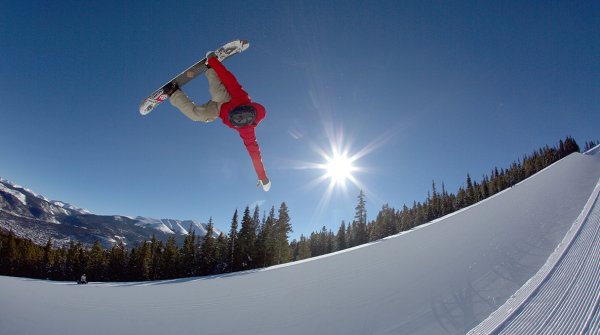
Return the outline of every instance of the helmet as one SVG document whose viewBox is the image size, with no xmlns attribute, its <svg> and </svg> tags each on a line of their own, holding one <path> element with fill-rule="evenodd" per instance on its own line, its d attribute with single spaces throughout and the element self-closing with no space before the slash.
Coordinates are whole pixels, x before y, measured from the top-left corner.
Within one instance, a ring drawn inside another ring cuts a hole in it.
<svg viewBox="0 0 600 335">
<path fill-rule="evenodd" d="M 237 128 L 238 128 L 254 124 L 256 117 L 256 112 L 255 108 L 251 105 L 242 105 L 237 107 L 230 111 L 228 116 L 230 124 Z"/>
</svg>

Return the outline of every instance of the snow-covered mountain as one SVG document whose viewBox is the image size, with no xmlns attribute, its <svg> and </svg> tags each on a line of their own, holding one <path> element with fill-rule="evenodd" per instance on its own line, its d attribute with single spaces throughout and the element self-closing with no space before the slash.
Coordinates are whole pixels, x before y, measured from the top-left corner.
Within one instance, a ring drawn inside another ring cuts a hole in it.
<svg viewBox="0 0 600 335">
<path fill-rule="evenodd" d="M 207 225 L 194 220 L 186 220 L 162 219 L 156 219 L 138 216 L 132 219 L 136 221 L 135 225 L 140 227 L 147 228 L 163 232 L 167 234 L 187 235 L 191 227 L 194 231 L 196 235 L 204 236 L 207 232 Z M 213 236 L 218 237 L 221 232 L 217 229 L 213 227 Z"/>
<path fill-rule="evenodd" d="M 87 285 L 5 277 L 0 277 L 0 334 L 203 334 L 404 334 L 419 335 L 444 334 L 493 334 L 600 334 L 600 291 L 600 154 L 593 155 L 573 154 L 520 183 L 477 204 L 409 231 L 368 244 L 332 254 L 274 267 L 218 276 L 140 283 L 91 283 Z"/>
<path fill-rule="evenodd" d="M 65 202 L 49 199 L 21 186 L 0 178 L 0 228 L 7 231 L 12 230 L 18 236 L 30 238 L 35 242 L 44 245 L 50 237 L 58 245 L 69 243 L 70 239 L 90 245 L 99 240 L 105 247 L 109 247 L 119 239 L 127 245 L 135 245 L 144 240 L 148 240 L 154 235 L 161 240 L 165 240 L 170 236 L 175 236 L 177 241 L 181 241 L 188 232 L 191 226 L 197 235 L 204 236 L 206 232 L 206 224 L 191 220 L 157 219 L 138 216 L 136 217 L 95 215 L 86 210 Z M 216 237 L 221 233 L 218 229 L 213 230 Z"/>
</svg>

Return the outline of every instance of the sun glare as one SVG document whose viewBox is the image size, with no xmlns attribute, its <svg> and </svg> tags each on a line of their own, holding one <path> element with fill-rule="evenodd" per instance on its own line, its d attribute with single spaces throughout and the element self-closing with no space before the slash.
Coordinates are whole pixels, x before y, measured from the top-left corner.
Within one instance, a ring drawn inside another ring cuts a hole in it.
<svg viewBox="0 0 600 335">
<path fill-rule="evenodd" d="M 315 217 L 319 217 L 334 196 L 337 197 L 341 196 L 344 199 L 348 197 L 349 186 L 362 190 L 369 194 L 373 194 L 357 175 L 362 173 L 369 172 L 369 169 L 362 165 L 357 164 L 367 155 L 383 145 L 390 139 L 394 132 L 386 132 L 357 151 L 352 150 L 351 145 L 352 141 L 344 138 L 344 133 L 342 128 L 334 128 L 333 124 L 325 123 L 325 130 L 329 145 L 324 147 L 313 142 L 309 142 L 313 148 L 314 152 L 321 158 L 320 162 L 299 161 L 294 168 L 314 170 L 320 172 L 317 177 L 312 180 L 305 186 L 310 189 L 322 187 L 320 185 L 326 185 L 314 214 Z M 294 134 L 290 135 L 296 139 L 301 138 Z"/>
<path fill-rule="evenodd" d="M 345 155 L 341 154 L 334 154 L 332 158 L 327 158 L 327 162 L 325 166 L 326 176 L 330 178 L 336 183 L 344 183 L 347 179 L 352 178 L 352 173 L 355 169 L 352 163 L 352 160 Z"/>
</svg>

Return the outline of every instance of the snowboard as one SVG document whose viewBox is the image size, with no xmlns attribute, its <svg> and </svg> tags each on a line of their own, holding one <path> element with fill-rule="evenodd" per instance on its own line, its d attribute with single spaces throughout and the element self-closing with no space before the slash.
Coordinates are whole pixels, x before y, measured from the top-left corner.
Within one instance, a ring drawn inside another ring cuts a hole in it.
<svg viewBox="0 0 600 335">
<path fill-rule="evenodd" d="M 163 85 L 151 94 L 140 104 L 139 111 L 141 115 L 146 115 L 148 114 L 159 105 L 171 96 L 164 91 L 174 83 L 176 83 L 180 88 L 192 80 L 205 72 L 208 68 L 206 64 L 207 58 L 205 57 L 197 62 Z M 249 46 L 249 42 L 244 40 L 235 40 L 226 44 L 214 51 L 217 58 L 222 61 L 238 53 L 245 51 Z"/>
</svg>

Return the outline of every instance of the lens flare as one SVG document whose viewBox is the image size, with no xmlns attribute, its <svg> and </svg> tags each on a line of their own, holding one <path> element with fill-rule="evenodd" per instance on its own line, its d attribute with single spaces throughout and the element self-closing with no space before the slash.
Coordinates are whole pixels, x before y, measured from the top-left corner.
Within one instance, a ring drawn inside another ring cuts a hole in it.
<svg viewBox="0 0 600 335">
<path fill-rule="evenodd" d="M 373 173 L 373 169 L 363 165 L 365 156 L 380 148 L 394 137 L 398 131 L 394 129 L 385 131 L 365 145 L 356 149 L 352 149 L 354 138 L 345 138 L 343 127 L 329 118 L 322 119 L 324 133 L 327 141 L 323 143 L 317 143 L 314 139 L 322 136 L 308 136 L 296 128 L 290 130 L 290 135 L 293 139 L 306 141 L 316 155 L 317 160 L 309 161 L 291 161 L 292 169 L 317 171 L 317 175 L 303 187 L 307 191 L 317 190 L 322 194 L 315 210 L 311 221 L 316 222 L 334 198 L 338 201 L 354 201 L 349 195 L 349 189 L 362 190 L 371 196 L 377 198 L 376 194 L 372 191 L 362 179 L 364 173 Z M 329 116 L 324 111 L 321 116 Z M 320 112 L 327 109 L 317 108 Z"/>
<path fill-rule="evenodd" d="M 352 174 L 357 168 L 353 166 L 353 161 L 344 154 L 333 153 L 332 157 L 326 157 L 327 162 L 325 165 L 326 176 L 332 179 L 333 182 L 337 184 L 343 184 L 348 179 L 353 178 Z"/>
</svg>

